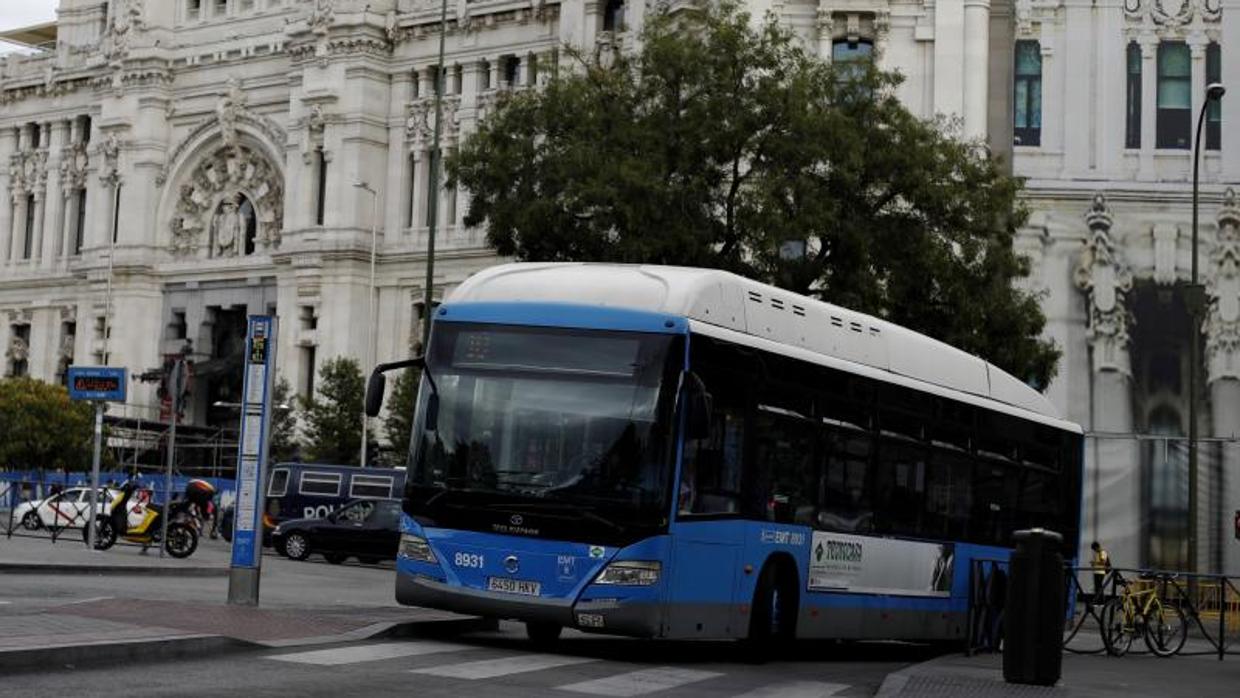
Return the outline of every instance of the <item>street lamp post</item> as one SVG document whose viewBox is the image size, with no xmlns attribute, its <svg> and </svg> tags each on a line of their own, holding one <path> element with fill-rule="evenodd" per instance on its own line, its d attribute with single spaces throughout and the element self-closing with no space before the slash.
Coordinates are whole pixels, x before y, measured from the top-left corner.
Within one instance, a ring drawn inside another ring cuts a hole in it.
<svg viewBox="0 0 1240 698">
<path fill-rule="evenodd" d="M 364 374 L 374 367 L 375 360 L 375 299 L 375 270 L 377 246 L 377 229 L 378 203 L 377 192 L 366 182 L 358 182 L 353 186 L 369 193 L 372 199 L 371 247 L 370 255 L 367 327 L 367 350 Z M 367 467 L 367 452 L 368 418 L 363 409 L 361 417 L 362 421 L 360 455 L 359 463 L 362 468 Z"/>
<path fill-rule="evenodd" d="M 424 323 L 422 341 L 423 353 L 429 348 L 429 336 L 432 316 L 434 267 L 436 228 L 438 219 L 439 179 L 441 163 L 440 147 L 442 114 L 442 95 L 445 87 L 443 74 L 445 47 L 447 0 L 442 0 L 441 9 L 438 55 L 434 80 L 435 123 L 433 133 L 429 186 L 430 196 L 428 204 L 429 220 L 425 290 L 423 310 Z"/>
<path fill-rule="evenodd" d="M 1222 98 L 1226 88 L 1218 82 L 1207 85 L 1205 99 L 1200 110 L 1194 138 L 1191 225 L 1192 234 L 1191 279 L 1185 298 L 1191 321 L 1190 341 L 1188 406 L 1189 410 L 1189 477 L 1188 566 L 1190 572 L 1198 572 L 1197 530 L 1198 526 L 1198 430 L 1196 408 L 1197 363 L 1198 359 L 1200 320 L 1205 303 L 1204 290 L 1199 283 L 1198 270 L 1198 217 L 1200 144 L 1203 124 L 1210 104 Z"/>
</svg>

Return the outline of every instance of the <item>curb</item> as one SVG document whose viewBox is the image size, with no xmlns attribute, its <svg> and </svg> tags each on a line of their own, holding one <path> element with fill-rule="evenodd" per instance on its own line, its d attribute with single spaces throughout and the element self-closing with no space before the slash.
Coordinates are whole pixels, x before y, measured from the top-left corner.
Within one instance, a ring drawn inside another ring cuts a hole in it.
<svg viewBox="0 0 1240 698">
<path fill-rule="evenodd" d="M 213 635 L 180 635 L 167 637 L 154 637 L 137 640 L 105 641 L 80 644 L 61 644 L 36 648 L 0 651 L 0 669 L 14 673 L 26 671 L 46 671 L 49 667 L 107 663 L 178 659 L 235 652 L 254 647 L 252 643 L 228 637 Z"/>
<path fill-rule="evenodd" d="M 92 642 L 79 644 L 66 643 L 29 649 L 0 650 L 0 669 L 5 672 L 42 671 L 54 666 L 68 666 L 107 663 L 164 661 L 187 658 L 200 659 L 245 651 L 283 649 L 385 638 L 402 638 L 420 636 L 437 636 L 494 629 L 499 625 L 495 618 L 463 617 L 459 619 L 397 621 L 374 623 L 355 630 L 336 635 L 271 641 L 251 641 L 220 635 L 178 635 L 130 640 Z"/>
<path fill-rule="evenodd" d="M 86 575 L 92 574 L 113 575 L 171 576 L 198 577 L 227 576 L 229 567 L 219 566 L 194 566 L 190 567 L 89 564 L 78 565 L 63 563 L 0 562 L 0 574 L 41 574 Z"/>
</svg>

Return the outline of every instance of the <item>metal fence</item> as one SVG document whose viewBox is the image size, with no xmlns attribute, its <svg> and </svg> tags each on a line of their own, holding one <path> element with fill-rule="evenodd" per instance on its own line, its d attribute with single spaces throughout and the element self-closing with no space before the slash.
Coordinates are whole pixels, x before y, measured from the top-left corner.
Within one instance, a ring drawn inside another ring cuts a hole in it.
<svg viewBox="0 0 1240 698">
<path fill-rule="evenodd" d="M 1064 593 L 1069 611 L 1065 618 L 1064 651 L 1079 654 L 1101 654 L 1107 651 L 1102 639 L 1103 621 L 1100 613 L 1104 603 L 1116 597 L 1127 587 L 1133 591 L 1153 591 L 1162 604 L 1181 608 L 1188 622 L 1190 637 L 1198 641 L 1194 647 L 1186 647 L 1177 653 L 1182 655 L 1216 656 L 1220 661 L 1227 656 L 1240 654 L 1240 650 L 1232 649 L 1240 640 L 1240 578 L 1214 574 L 1197 574 L 1173 571 L 1112 568 L 1096 581 L 1093 568 L 1066 565 Z M 1004 634 L 1004 610 L 1007 592 L 1009 565 L 1007 560 L 975 558 L 970 561 L 968 620 L 965 654 L 1001 651 Z M 1093 632 L 1098 633 L 1098 646 L 1089 648 L 1072 646 L 1074 641 Z"/>
</svg>

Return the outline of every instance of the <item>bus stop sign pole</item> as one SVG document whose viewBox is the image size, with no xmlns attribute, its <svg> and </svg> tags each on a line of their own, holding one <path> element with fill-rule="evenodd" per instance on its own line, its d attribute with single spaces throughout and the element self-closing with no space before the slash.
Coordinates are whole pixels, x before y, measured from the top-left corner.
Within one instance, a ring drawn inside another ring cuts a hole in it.
<svg viewBox="0 0 1240 698">
<path fill-rule="evenodd" d="M 68 370 L 68 380 L 70 399 L 77 401 L 93 401 L 95 410 L 93 456 L 89 503 L 89 517 L 87 523 L 87 545 L 89 550 L 96 550 L 99 481 L 102 444 L 102 424 L 106 401 L 126 402 L 126 370 L 122 368 L 70 366 Z"/>
<path fill-rule="evenodd" d="M 248 321 L 243 392 L 236 475 L 236 500 L 234 506 L 234 528 L 229 579 L 228 604 L 255 606 L 259 604 L 259 586 L 263 535 L 264 485 L 267 467 L 272 393 L 273 389 L 277 322 L 274 316 L 252 315 Z"/>
</svg>

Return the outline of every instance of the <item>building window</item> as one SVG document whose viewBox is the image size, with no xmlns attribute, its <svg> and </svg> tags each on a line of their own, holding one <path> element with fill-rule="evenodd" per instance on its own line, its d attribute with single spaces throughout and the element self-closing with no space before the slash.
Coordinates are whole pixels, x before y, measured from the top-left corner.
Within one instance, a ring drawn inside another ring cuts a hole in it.
<svg viewBox="0 0 1240 698">
<path fill-rule="evenodd" d="M 846 80 L 857 79 L 864 75 L 866 62 L 873 58 L 873 44 L 870 40 L 861 39 L 856 41 L 844 40 L 838 40 L 833 43 L 832 50 L 832 63 L 837 67 L 836 74 Z"/>
<path fill-rule="evenodd" d="M 1139 149 L 1141 145 L 1142 76 L 1142 53 L 1139 45 L 1135 42 L 1129 42 L 1127 49 L 1127 87 L 1126 91 L 1127 99 L 1125 147 L 1131 149 Z"/>
<path fill-rule="evenodd" d="M 477 89 L 479 92 L 487 90 L 491 88 L 490 80 L 491 74 L 490 75 L 491 65 L 485 60 L 479 61 L 477 83 Z"/>
<path fill-rule="evenodd" d="M 1189 46 L 1183 42 L 1162 42 L 1158 48 L 1157 131 L 1157 147 L 1163 149 L 1189 149 L 1191 145 L 1191 61 Z"/>
<path fill-rule="evenodd" d="M 619 32 L 624 31 L 625 27 L 624 19 L 625 13 L 625 4 L 624 0 L 608 0 L 606 4 L 603 16 L 603 31 L 614 32 Z"/>
<path fill-rule="evenodd" d="M 228 0 L 215 0 L 214 9 L 214 17 L 225 17 L 228 12 Z"/>
<path fill-rule="evenodd" d="M 186 9 L 186 21 L 196 21 L 200 18 L 201 8 L 201 0 L 187 0 Z"/>
<path fill-rule="evenodd" d="M 1221 104 L 1220 100 L 1214 100 L 1208 105 L 1205 128 L 1207 150 L 1221 150 Z M 1221 66 L 1221 49 L 1218 43 L 1212 42 L 1207 45 L 1206 56 L 1206 84 L 1222 83 Z"/>
<path fill-rule="evenodd" d="M 24 228 L 23 252 L 22 259 L 30 259 L 33 249 L 34 229 L 36 218 L 36 200 L 34 194 L 28 194 L 26 200 L 26 218 Z"/>
<path fill-rule="evenodd" d="M 314 395 L 315 383 L 315 377 L 316 347 L 313 345 L 304 345 L 300 347 L 301 357 L 301 368 L 302 374 L 300 384 L 300 393 L 303 398 L 309 399 Z"/>
<path fill-rule="evenodd" d="M 501 58 L 503 71 L 503 81 L 504 85 L 510 87 L 515 86 L 519 67 L 519 59 L 515 56 L 509 55 Z"/>
<path fill-rule="evenodd" d="M 186 314 L 185 310 L 173 310 L 171 322 L 169 323 L 167 331 L 167 338 L 170 340 L 183 340 L 187 338 L 187 332 L 188 328 Z"/>
<path fill-rule="evenodd" d="M 316 150 L 317 156 L 317 181 L 316 212 L 315 217 L 316 225 L 323 225 L 325 218 L 325 208 L 327 184 L 327 177 L 328 163 L 322 148 L 321 147 Z"/>
<path fill-rule="evenodd" d="M 452 94 L 461 94 L 463 90 L 463 67 L 459 65 L 455 65 L 453 69 L 452 82 Z"/>
<path fill-rule="evenodd" d="M 433 150 L 428 150 L 428 161 L 427 192 L 426 196 L 428 203 L 426 207 L 426 216 L 425 225 L 430 226 L 439 215 L 438 208 L 439 200 L 435 200 L 436 192 L 431 188 L 440 185 L 436 188 L 442 189 L 442 177 L 434 177 L 438 166 L 437 159 L 437 153 Z M 432 179 L 439 179 L 439 182 L 433 182 Z"/>
<path fill-rule="evenodd" d="M 79 255 L 84 245 L 86 221 L 87 188 L 77 189 L 76 204 L 76 218 L 74 226 L 74 233 L 72 255 Z"/>
<path fill-rule="evenodd" d="M 1016 43 L 1014 110 L 1015 114 L 1014 127 L 1014 141 L 1016 145 L 1031 146 L 1040 146 L 1042 87 L 1042 58 L 1040 42 L 1023 40 Z"/>
</svg>

